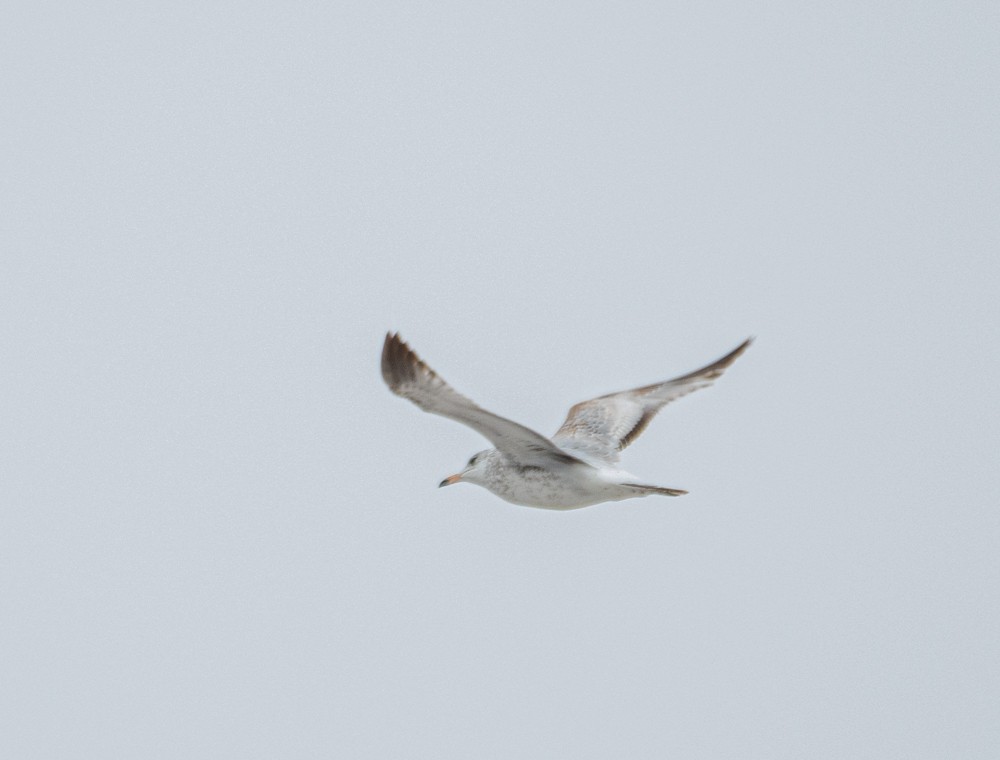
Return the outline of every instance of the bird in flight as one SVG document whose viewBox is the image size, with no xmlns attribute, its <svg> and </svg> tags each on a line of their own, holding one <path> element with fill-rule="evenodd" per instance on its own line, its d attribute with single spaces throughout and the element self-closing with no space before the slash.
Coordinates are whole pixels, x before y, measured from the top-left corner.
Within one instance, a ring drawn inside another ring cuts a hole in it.
<svg viewBox="0 0 1000 760">
<path fill-rule="evenodd" d="M 524 506 L 560 510 L 575 509 L 601 503 L 651 495 L 680 496 L 687 491 L 646 484 L 619 467 L 620 452 L 641 434 L 663 406 L 693 391 L 710 386 L 751 344 L 752 337 L 718 360 L 695 371 L 670 380 L 599 397 L 576 404 L 569 411 L 565 421 L 551 439 L 513 421 L 487 411 L 453 389 L 395 333 L 387 333 L 382 351 L 381 372 L 392 393 L 407 399 L 425 411 L 459 421 L 486 437 L 495 447 L 475 454 L 462 471 L 442 480 L 440 487 L 465 481 L 484 487 L 507 501 Z"/>
</svg>

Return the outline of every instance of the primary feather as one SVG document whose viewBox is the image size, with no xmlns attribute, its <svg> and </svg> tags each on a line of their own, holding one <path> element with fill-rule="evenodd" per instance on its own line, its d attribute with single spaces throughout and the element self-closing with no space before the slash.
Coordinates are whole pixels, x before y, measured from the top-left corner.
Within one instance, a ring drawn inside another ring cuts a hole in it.
<svg viewBox="0 0 1000 760">
<path fill-rule="evenodd" d="M 594 457 L 609 463 L 617 463 L 620 458 L 620 452 L 636 439 L 665 405 L 691 392 L 710 386 L 751 344 L 752 338 L 747 340 L 723 357 L 693 372 L 666 381 L 606 395 L 576 404 L 570 410 L 565 421 L 553 437 L 552 441 L 564 449 Z"/>
<path fill-rule="evenodd" d="M 398 334 L 388 333 L 382 351 L 381 368 L 383 377 L 392 392 L 411 401 L 425 411 L 443 416 L 465 424 L 486 437 L 496 448 L 521 465 L 546 464 L 552 461 L 573 462 L 577 459 L 563 451 L 549 439 L 522 425 L 483 409 L 455 390 L 413 352 Z"/>
</svg>

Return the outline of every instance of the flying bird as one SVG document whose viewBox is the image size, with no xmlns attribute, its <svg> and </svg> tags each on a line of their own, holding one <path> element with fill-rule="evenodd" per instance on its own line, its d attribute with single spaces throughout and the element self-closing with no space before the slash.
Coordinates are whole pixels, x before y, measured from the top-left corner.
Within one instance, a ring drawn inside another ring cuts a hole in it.
<svg viewBox="0 0 1000 760">
<path fill-rule="evenodd" d="M 482 486 L 507 501 L 524 506 L 560 510 L 575 509 L 601 503 L 651 495 L 679 496 L 688 492 L 678 489 L 645 484 L 619 467 L 620 452 L 634 441 L 664 405 L 693 391 L 710 386 L 751 344 L 752 337 L 718 360 L 698 370 L 673 379 L 584 401 L 573 406 L 559 430 L 550 439 L 520 424 L 484 409 L 453 389 L 395 333 L 387 333 L 382 351 L 381 372 L 392 393 L 407 399 L 425 411 L 459 421 L 486 437 L 495 447 L 475 454 L 462 471 L 444 479 L 439 486 L 465 482 Z"/>
</svg>

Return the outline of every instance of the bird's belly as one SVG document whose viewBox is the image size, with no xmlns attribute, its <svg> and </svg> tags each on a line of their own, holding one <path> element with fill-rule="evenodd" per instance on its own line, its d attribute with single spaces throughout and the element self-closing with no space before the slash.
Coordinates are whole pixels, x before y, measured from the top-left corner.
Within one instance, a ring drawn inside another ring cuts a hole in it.
<svg viewBox="0 0 1000 760">
<path fill-rule="evenodd" d="M 508 471 L 503 478 L 485 484 L 488 489 L 505 500 L 518 505 L 557 510 L 571 510 L 609 501 L 627 498 L 630 494 L 618 484 L 601 477 L 595 468 L 575 466 L 560 470 L 552 471 L 539 468 L 523 468 L 514 473 Z"/>
</svg>

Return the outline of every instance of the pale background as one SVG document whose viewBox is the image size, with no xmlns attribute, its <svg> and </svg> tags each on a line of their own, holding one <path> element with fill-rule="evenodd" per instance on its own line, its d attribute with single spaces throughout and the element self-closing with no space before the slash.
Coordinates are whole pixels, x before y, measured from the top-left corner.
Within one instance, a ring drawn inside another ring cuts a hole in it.
<svg viewBox="0 0 1000 760">
<path fill-rule="evenodd" d="M 996 382 L 1000 368 L 1000 12 L 996 3 L 83 3 L 6 3 L 0 25 L 0 353 L 0 757 L 13 758 L 989 758 L 1000 757 L 1000 421 Z M 426 415 L 386 391 L 376 367 L 385 330 L 397 329 L 456 387 L 490 408 L 551 434 L 573 401 L 692 370 L 754 333 L 759 339 L 716 386 L 667 408 L 624 461 L 643 479 L 692 492 L 557 514 L 512 506 L 473 486 L 434 487 L 485 443 L 466 428 Z"/>
</svg>

